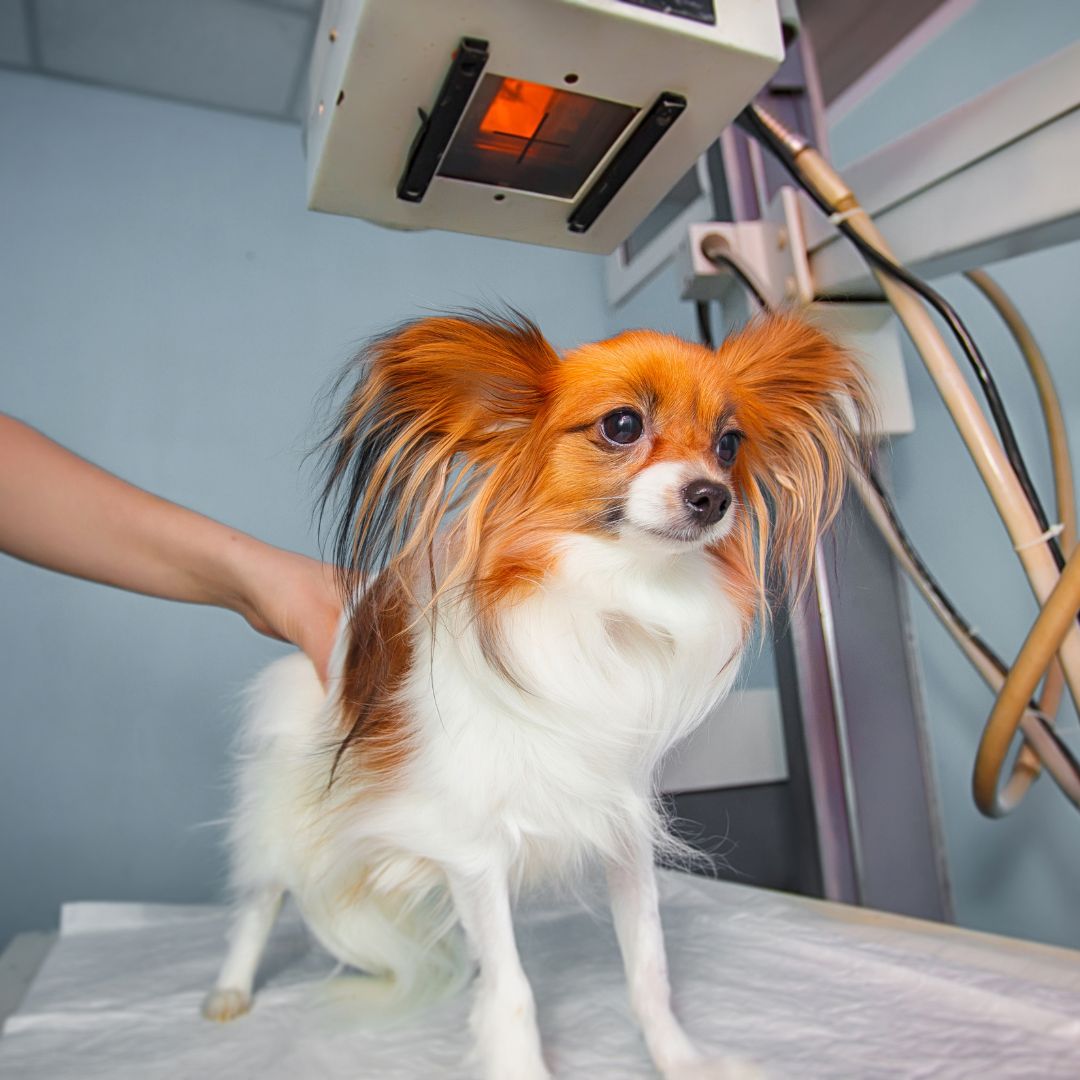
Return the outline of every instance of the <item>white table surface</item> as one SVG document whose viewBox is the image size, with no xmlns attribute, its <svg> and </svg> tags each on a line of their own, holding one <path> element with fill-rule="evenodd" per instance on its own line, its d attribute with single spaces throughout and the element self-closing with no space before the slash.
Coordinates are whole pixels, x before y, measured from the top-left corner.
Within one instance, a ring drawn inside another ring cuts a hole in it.
<svg viewBox="0 0 1080 1080">
<path fill-rule="evenodd" d="M 662 897 L 677 1011 L 702 1048 L 755 1059 L 770 1077 L 1080 1078 L 1080 953 L 672 873 L 662 874 Z M 286 907 L 262 965 L 254 1010 L 226 1026 L 202 1021 L 198 1007 L 221 958 L 228 914 L 221 908 L 123 904 L 66 905 L 60 934 L 20 1009 L 9 1018 L 0 1041 L 0 1077 L 142 1080 L 189 1078 L 441 1078 L 459 1080 L 474 1075 L 468 1064 L 467 1002 L 460 998 L 395 1025 L 374 1022 L 355 1004 L 328 1006 L 321 985 L 333 962 L 310 941 L 295 910 Z M 516 921 L 524 963 L 534 986 L 548 1061 L 559 1079 L 630 1080 L 655 1076 L 630 1015 L 613 932 L 599 902 L 591 914 L 575 901 L 528 907 Z"/>
</svg>

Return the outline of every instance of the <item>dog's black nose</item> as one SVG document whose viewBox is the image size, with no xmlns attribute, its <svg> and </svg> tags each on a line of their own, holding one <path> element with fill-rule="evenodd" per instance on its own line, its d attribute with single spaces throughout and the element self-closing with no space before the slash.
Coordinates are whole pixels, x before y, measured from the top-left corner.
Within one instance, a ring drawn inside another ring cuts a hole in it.
<svg viewBox="0 0 1080 1080">
<path fill-rule="evenodd" d="M 731 503 L 731 494 L 728 488 L 723 485 L 706 480 L 696 480 L 687 485 L 683 490 L 684 501 L 690 510 L 694 521 L 702 526 L 712 525 L 723 517 Z"/>
</svg>

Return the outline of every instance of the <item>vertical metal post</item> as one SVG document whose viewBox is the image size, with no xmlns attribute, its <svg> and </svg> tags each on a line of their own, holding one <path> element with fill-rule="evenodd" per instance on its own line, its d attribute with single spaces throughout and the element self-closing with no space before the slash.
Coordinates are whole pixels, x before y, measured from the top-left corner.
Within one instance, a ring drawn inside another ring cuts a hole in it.
<svg viewBox="0 0 1080 1080">
<path fill-rule="evenodd" d="M 951 922 L 953 912 L 911 620 L 905 583 L 892 555 L 855 496 L 851 498 L 820 569 L 832 599 L 831 629 L 837 682 L 844 702 L 839 721 L 844 744 L 849 808 L 854 827 L 854 850 L 862 904 L 906 914 Z"/>
<path fill-rule="evenodd" d="M 849 804 L 838 712 L 842 704 L 834 663 L 829 659 L 834 650 L 829 628 L 822 618 L 822 605 L 828 605 L 828 583 L 817 568 L 800 605 L 790 610 L 774 636 L 778 686 L 784 720 L 785 740 L 792 794 L 800 810 L 796 824 L 809 866 L 803 867 L 803 875 L 814 892 L 832 900 L 853 903 L 861 901 L 852 813 Z"/>
</svg>

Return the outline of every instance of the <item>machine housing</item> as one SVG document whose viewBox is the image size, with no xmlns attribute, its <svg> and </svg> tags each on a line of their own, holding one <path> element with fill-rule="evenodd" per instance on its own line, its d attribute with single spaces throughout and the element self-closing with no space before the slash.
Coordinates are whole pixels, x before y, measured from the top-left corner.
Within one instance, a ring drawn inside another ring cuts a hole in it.
<svg viewBox="0 0 1080 1080">
<path fill-rule="evenodd" d="M 305 127 L 309 207 L 404 229 L 438 228 L 598 253 L 610 253 L 666 194 L 775 70 L 784 54 L 776 0 L 679 0 L 655 5 L 638 0 L 375 0 L 326 0 L 314 48 Z"/>
</svg>

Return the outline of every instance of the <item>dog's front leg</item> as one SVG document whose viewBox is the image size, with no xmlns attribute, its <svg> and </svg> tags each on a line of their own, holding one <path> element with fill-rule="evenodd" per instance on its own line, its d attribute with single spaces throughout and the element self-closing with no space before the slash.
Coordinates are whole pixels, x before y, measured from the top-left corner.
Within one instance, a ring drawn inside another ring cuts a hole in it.
<svg viewBox="0 0 1080 1080">
<path fill-rule="evenodd" d="M 659 913 L 657 885 L 651 845 L 643 841 L 635 849 L 628 860 L 608 864 L 607 873 L 611 904 L 617 936 L 623 956 L 632 1007 L 640 1025 L 653 1061 L 666 1080 L 749 1080 L 763 1075 L 755 1065 L 736 1059 L 707 1060 L 696 1050 L 672 1011 L 666 955 Z"/>
<path fill-rule="evenodd" d="M 230 943 L 227 955 L 214 987 L 204 1000 L 202 1011 L 207 1019 L 221 1022 L 232 1020 L 250 1009 L 252 990 L 258 965 L 282 903 L 283 889 L 274 885 L 267 885 L 250 893 L 239 906 L 230 933 Z"/>
<path fill-rule="evenodd" d="M 450 875 L 451 890 L 458 914 L 480 967 L 480 972 L 471 1018 L 479 1056 L 487 1080 L 550 1080 L 542 1057 L 532 992 L 520 962 L 513 931 L 508 883 L 505 873 L 487 871 L 478 875 Z"/>
</svg>

